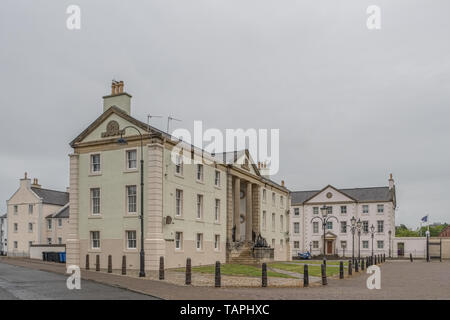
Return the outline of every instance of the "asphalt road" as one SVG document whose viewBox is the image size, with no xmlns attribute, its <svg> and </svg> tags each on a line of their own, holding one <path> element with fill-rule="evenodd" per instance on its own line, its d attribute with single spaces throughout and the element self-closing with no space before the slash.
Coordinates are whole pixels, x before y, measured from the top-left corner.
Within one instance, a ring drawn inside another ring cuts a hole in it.
<svg viewBox="0 0 450 320">
<path fill-rule="evenodd" d="M 67 277 L 59 274 L 25 268 L 11 265 L 0 262 L 0 300 L 9 300 L 13 299 L 28 300 L 80 299 L 89 300 L 99 299 L 112 300 L 124 300 L 128 299 L 139 300 L 154 300 L 158 298 L 133 292 L 125 289 L 109 286 L 86 280 L 81 280 L 81 290 L 71 290 L 67 289 L 66 284 Z"/>
</svg>

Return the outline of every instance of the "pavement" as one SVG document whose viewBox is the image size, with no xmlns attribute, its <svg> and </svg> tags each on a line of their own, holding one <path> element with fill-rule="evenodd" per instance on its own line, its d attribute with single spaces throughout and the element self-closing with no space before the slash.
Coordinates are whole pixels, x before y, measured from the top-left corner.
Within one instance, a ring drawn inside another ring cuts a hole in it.
<svg viewBox="0 0 450 320">
<path fill-rule="evenodd" d="M 82 270 L 82 288 L 87 281 L 93 281 L 120 288 L 126 288 L 131 291 L 165 299 L 184 300 L 205 300 L 209 299 L 226 300 L 261 300 L 284 299 L 290 300 L 331 299 L 343 300 L 348 299 L 364 300 L 381 299 L 428 299 L 432 300 L 439 299 L 450 299 L 450 261 L 439 262 L 435 261 L 428 263 L 422 260 L 416 260 L 412 263 L 408 261 L 388 261 L 380 265 L 381 275 L 381 290 L 367 290 L 366 282 L 369 275 L 365 273 L 355 273 L 349 277 L 346 273 L 346 278 L 342 280 L 329 277 L 328 286 L 314 285 L 308 288 L 297 287 L 293 288 L 224 288 L 181 286 L 162 281 L 138 278 L 100 272 Z M 65 265 L 24 259 L 1 258 L 0 264 L 11 264 L 25 267 L 30 269 L 50 271 L 56 273 L 65 274 Z M 87 299 L 81 291 L 78 296 L 82 299 Z M 65 286 L 65 278 L 61 286 Z M 0 277 L 4 278 L 1 272 Z"/>
</svg>

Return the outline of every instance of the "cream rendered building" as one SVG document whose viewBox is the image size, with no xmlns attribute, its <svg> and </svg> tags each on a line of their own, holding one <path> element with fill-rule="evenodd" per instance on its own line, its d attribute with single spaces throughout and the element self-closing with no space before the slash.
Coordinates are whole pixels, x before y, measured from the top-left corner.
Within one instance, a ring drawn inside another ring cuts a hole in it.
<svg viewBox="0 0 450 320">
<path fill-rule="evenodd" d="M 7 252 L 7 214 L 3 214 L 5 215 L 0 216 L 0 255 L 5 255 Z"/>
<path fill-rule="evenodd" d="M 358 257 L 358 248 L 362 257 L 372 255 L 372 239 L 369 227 L 374 226 L 373 248 L 374 254 L 384 254 L 388 257 L 393 249 L 393 240 L 395 236 L 395 214 L 396 202 L 394 181 L 391 174 L 389 181 L 389 185 L 384 187 L 355 188 L 351 189 L 338 189 L 329 185 L 321 190 L 292 192 L 291 211 L 291 235 L 292 255 L 297 256 L 299 252 L 303 253 L 311 250 L 312 255 L 323 255 L 324 244 L 322 223 L 320 219 L 313 217 L 321 217 L 321 207 L 328 206 L 332 216 L 337 217 L 328 220 L 325 237 L 326 254 L 340 256 L 351 257 L 353 240 L 350 226 L 352 217 L 362 222 L 362 229 L 358 245 L 358 233 L 355 231 L 355 256 Z"/>
<path fill-rule="evenodd" d="M 33 179 L 33 185 L 25 172 L 24 178 L 20 180 L 20 187 L 7 202 L 8 228 L 8 244 L 7 248 L 9 256 L 29 256 L 29 248 L 31 244 L 44 244 L 53 243 L 58 240 L 50 233 L 54 226 L 48 222 L 47 217 L 56 213 L 68 203 L 70 195 L 66 192 L 44 189 L 39 184 L 37 179 Z"/>
<path fill-rule="evenodd" d="M 145 265 L 146 270 L 157 270 L 160 258 L 164 256 L 166 268 L 184 266 L 188 256 L 194 265 L 212 264 L 218 261 L 245 261 L 249 253 L 255 255 L 255 260 L 275 258 L 281 260 L 290 259 L 289 234 L 289 190 L 264 177 L 257 166 L 253 164 L 247 152 L 218 154 L 211 155 L 200 149 L 184 145 L 184 151 L 172 161 L 172 150 L 178 144 L 169 135 L 130 116 L 131 106 L 131 96 L 123 91 L 123 82 L 113 83 L 111 95 L 104 97 L 103 113 L 71 143 L 74 152 L 70 155 L 70 203 L 69 236 L 67 242 L 67 263 L 85 267 L 86 255 L 93 264 L 96 255 L 100 255 L 101 266 L 106 268 L 108 255 L 112 255 L 113 269 L 120 269 L 122 262 L 122 256 L 126 255 L 127 267 L 131 269 L 139 269 L 140 233 L 140 183 L 141 137 L 136 130 L 142 134 L 143 142 L 144 177 L 144 193 L 143 206 Z M 265 238 L 271 247 L 252 249 L 259 235 Z M 126 146 L 116 143 L 121 135 L 127 142 Z M 274 226 L 270 217 L 273 213 L 276 217 Z M 194 158 L 198 163 L 187 163 Z"/>
</svg>

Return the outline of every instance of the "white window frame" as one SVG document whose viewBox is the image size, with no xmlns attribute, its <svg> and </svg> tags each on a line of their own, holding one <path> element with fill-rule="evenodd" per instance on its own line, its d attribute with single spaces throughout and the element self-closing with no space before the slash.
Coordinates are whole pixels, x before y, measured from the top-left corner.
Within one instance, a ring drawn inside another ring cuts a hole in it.
<svg viewBox="0 0 450 320">
<path fill-rule="evenodd" d="M 315 234 L 319 233 L 319 223 L 316 221 L 314 221 L 313 224 L 313 233 Z"/>
<path fill-rule="evenodd" d="M 90 173 L 93 174 L 101 174 L 101 154 L 99 153 L 92 153 L 94 154 L 90 154 Z M 98 163 L 94 163 L 94 159 L 97 155 L 98 157 Z M 98 166 L 99 170 L 94 170 L 96 165 Z"/>
<path fill-rule="evenodd" d="M 265 232 L 267 225 L 267 211 L 265 210 L 263 210 L 262 219 L 262 228 Z"/>
<path fill-rule="evenodd" d="M 137 248 L 137 234 L 136 230 L 127 230 L 126 233 L 126 245 L 128 250 L 136 250 Z M 131 243 L 131 247 L 130 245 Z M 134 243 L 134 247 L 133 245 Z"/>
<path fill-rule="evenodd" d="M 215 170 L 215 185 L 216 187 L 220 187 L 221 185 L 221 172 L 219 170 Z"/>
<path fill-rule="evenodd" d="M 59 237 L 57 238 L 58 244 L 62 244 L 62 237 Z"/>
<path fill-rule="evenodd" d="M 100 231 L 91 231 L 90 234 L 90 246 L 92 250 L 97 250 L 101 249 L 101 244 Z M 98 238 L 94 238 L 94 235 L 98 235 Z M 94 244 L 98 244 L 98 246 L 94 246 Z"/>
<path fill-rule="evenodd" d="M 272 213 L 272 232 L 274 232 L 276 228 L 276 214 L 274 213 Z"/>
<path fill-rule="evenodd" d="M 175 174 L 181 176 L 183 176 L 183 156 L 181 154 L 177 154 L 176 156 L 175 154 Z"/>
<path fill-rule="evenodd" d="M 175 231 L 175 250 L 177 250 L 181 251 L 183 248 L 183 232 L 181 232 L 177 231 L 176 233 Z"/>
<path fill-rule="evenodd" d="M 216 197 L 215 202 L 215 215 L 214 220 L 215 222 L 219 222 L 220 220 L 220 206 L 221 202 L 219 198 L 218 200 Z"/>
<path fill-rule="evenodd" d="M 362 244 L 363 249 L 369 249 L 369 242 L 368 240 L 364 240 L 363 239 Z"/>
<path fill-rule="evenodd" d="M 339 207 L 341 208 L 340 211 L 341 209 L 341 214 L 347 214 L 347 206 L 344 205 L 344 206 Z"/>
<path fill-rule="evenodd" d="M 31 233 L 33 232 L 33 223 L 29 222 L 28 225 L 28 232 Z"/>
<path fill-rule="evenodd" d="M 176 189 L 175 192 L 175 216 L 178 217 L 182 217 L 183 215 L 183 190 L 179 189 Z"/>
<path fill-rule="evenodd" d="M 126 188 L 126 205 L 127 213 L 132 214 L 137 214 L 138 208 L 138 198 L 137 193 L 138 195 L 137 185 L 127 185 Z M 133 201 L 129 201 L 133 199 L 134 196 L 134 208 L 132 207 L 133 205 Z M 134 187 L 134 195 L 130 192 L 133 190 Z M 131 207 L 131 211 L 130 209 Z"/>
<path fill-rule="evenodd" d="M 33 204 L 29 204 L 28 208 L 28 212 L 29 214 L 33 214 L 34 209 L 34 205 Z"/>
<path fill-rule="evenodd" d="M 17 216 L 18 212 L 18 205 L 14 205 L 13 208 L 14 215 L 15 213 Z"/>
<path fill-rule="evenodd" d="M 299 249 L 300 242 L 298 241 L 294 241 L 293 244 L 294 249 Z"/>
<path fill-rule="evenodd" d="M 215 234 L 214 237 L 214 250 L 216 251 L 220 251 L 220 236 L 219 234 Z"/>
<path fill-rule="evenodd" d="M 313 207 L 313 213 L 314 215 L 319 214 L 319 207 Z"/>
<path fill-rule="evenodd" d="M 96 216 L 101 215 L 101 189 L 97 187 L 95 188 L 90 188 L 90 199 L 91 215 L 95 215 Z M 94 212 L 96 211 L 95 209 L 97 206 L 94 204 L 94 192 L 97 191 L 98 189 L 98 197 L 96 197 L 95 198 L 96 199 L 98 198 L 98 208 L 98 212 Z"/>
<path fill-rule="evenodd" d="M 198 251 L 202 251 L 203 249 L 203 234 L 201 233 L 196 233 L 196 250 Z"/>
<path fill-rule="evenodd" d="M 61 228 L 62 226 L 62 218 L 58 218 L 58 227 Z"/>
<path fill-rule="evenodd" d="M 384 213 L 384 204 L 378 204 L 377 207 L 377 213 L 380 213 L 378 214 Z"/>
<path fill-rule="evenodd" d="M 326 225 L 326 229 L 329 230 L 333 230 L 333 221 L 327 221 Z"/>
<path fill-rule="evenodd" d="M 263 194 L 262 199 L 264 203 L 267 201 L 267 193 L 266 189 L 263 189 Z"/>
<path fill-rule="evenodd" d="M 196 173 L 196 180 L 199 182 L 203 182 L 204 176 L 204 168 L 203 164 L 197 164 Z"/>
<path fill-rule="evenodd" d="M 18 223 L 14 223 L 13 226 L 13 232 L 18 232 Z"/>
<path fill-rule="evenodd" d="M 52 219 L 48 218 L 50 219 L 47 219 L 47 230 L 52 230 L 52 224 L 53 226 L 52 222 Z"/>
<path fill-rule="evenodd" d="M 300 215 L 300 211 L 299 208 L 294 208 L 294 216 L 299 216 Z"/>
<path fill-rule="evenodd" d="M 137 149 L 127 149 L 129 150 L 125 150 L 126 166 L 126 170 L 132 171 L 137 170 L 138 166 L 138 156 Z M 130 155 L 134 153 L 135 155 L 135 159 L 131 159 L 130 156 Z M 130 165 L 134 160 L 134 167 L 130 166 Z"/>
<path fill-rule="evenodd" d="M 318 249 L 319 247 L 319 241 L 315 241 L 317 240 L 313 241 L 313 249 Z"/>
<path fill-rule="evenodd" d="M 384 233 L 384 220 L 377 220 L 377 233 Z M 381 229 L 380 227 L 381 225 Z"/>
<path fill-rule="evenodd" d="M 365 214 L 369 214 L 369 205 L 362 205 L 362 213 Z"/>
<path fill-rule="evenodd" d="M 384 249 L 384 241 L 382 240 L 377 240 L 377 249 Z M 381 243 L 381 247 L 380 245 Z"/>
<path fill-rule="evenodd" d="M 345 234 L 347 234 L 347 222 L 345 221 L 340 221 L 340 233 Z"/>
<path fill-rule="evenodd" d="M 299 234 L 300 232 L 300 223 L 298 222 L 294 222 L 293 226 L 294 232 L 294 234 Z"/>
<path fill-rule="evenodd" d="M 284 228 L 284 219 L 283 215 L 280 215 L 280 232 L 283 232 Z"/>
<path fill-rule="evenodd" d="M 199 194 L 197 194 L 196 205 L 196 218 L 197 220 L 201 220 L 203 217 L 203 204 L 204 200 L 203 195 Z"/>
</svg>

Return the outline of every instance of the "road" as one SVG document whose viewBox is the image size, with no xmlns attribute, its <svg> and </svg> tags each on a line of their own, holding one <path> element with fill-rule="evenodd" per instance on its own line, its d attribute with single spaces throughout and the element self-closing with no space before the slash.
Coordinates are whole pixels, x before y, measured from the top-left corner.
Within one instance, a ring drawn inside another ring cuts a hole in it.
<svg viewBox="0 0 450 320">
<path fill-rule="evenodd" d="M 66 286 L 66 281 L 67 277 L 63 275 L 6 264 L 0 262 L 0 300 L 9 300 L 13 299 L 30 300 L 77 299 L 91 300 L 95 299 L 116 300 L 132 299 L 137 300 L 155 300 L 156 298 L 151 296 L 140 294 L 124 289 L 101 284 L 91 281 L 81 280 L 81 290 L 69 290 Z"/>
</svg>

